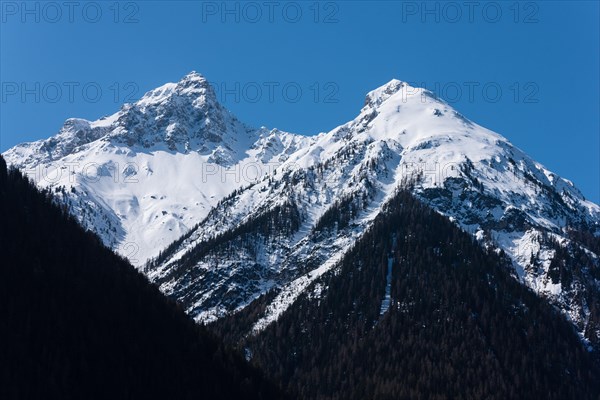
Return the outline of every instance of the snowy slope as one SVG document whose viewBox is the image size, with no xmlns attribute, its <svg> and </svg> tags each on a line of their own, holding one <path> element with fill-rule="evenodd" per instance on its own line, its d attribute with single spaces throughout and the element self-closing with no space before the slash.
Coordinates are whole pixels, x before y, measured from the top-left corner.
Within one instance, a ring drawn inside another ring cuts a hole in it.
<svg viewBox="0 0 600 400">
<path fill-rule="evenodd" d="M 213 90 L 201 75 L 192 72 L 177 83 L 169 83 L 147 93 L 136 103 L 124 105 L 117 113 L 93 122 L 80 119 L 68 119 L 57 135 L 46 140 L 16 146 L 4 154 L 7 162 L 24 170 L 42 186 L 57 190 L 84 225 L 98 233 L 107 245 L 119 251 L 137 265 L 141 265 L 203 218 L 218 201 L 238 187 L 249 184 L 281 163 L 291 153 L 312 140 L 276 130 L 255 129 L 243 124 L 217 102 Z"/>
<path fill-rule="evenodd" d="M 585 300 L 598 294 L 598 280 L 586 272 L 598 268 L 598 256 L 590 253 L 582 272 L 564 291 L 549 276 L 552 243 L 541 244 L 540 237 L 550 235 L 567 240 L 566 225 L 580 225 L 597 234 L 600 226 L 600 207 L 585 199 L 572 183 L 554 174 L 513 146 L 503 137 L 468 120 L 429 92 L 394 80 L 368 94 L 363 108 L 357 118 L 327 133 L 317 136 L 313 144 L 294 153 L 270 176 L 222 202 L 193 230 L 150 266 L 149 275 L 167 293 L 183 301 L 189 312 L 200 321 L 208 322 L 241 308 L 269 289 L 275 289 L 277 294 L 251 330 L 259 330 L 274 320 L 314 279 L 335 266 L 337 260 L 368 227 L 383 205 L 399 187 L 411 187 L 416 196 L 472 233 L 485 246 L 492 246 L 505 251 L 514 262 L 516 277 L 559 307 L 583 334 L 590 322 L 590 312 Z M 300 219 L 290 235 L 253 228 L 257 216 L 266 216 L 274 221 L 275 208 L 285 204 L 294 209 Z M 328 212 L 340 207 L 348 212 L 348 225 L 327 227 Z M 200 251 L 208 242 L 215 246 Z"/>
<path fill-rule="evenodd" d="M 326 133 L 308 138 L 275 130 L 249 128 L 220 106 L 206 80 L 194 72 L 175 84 L 167 84 L 148 93 L 139 101 L 100 121 L 68 120 L 59 134 L 47 140 L 18 146 L 5 153 L 9 163 L 34 171 L 40 185 L 55 188 L 85 225 L 99 233 L 105 242 L 139 264 L 151 258 L 144 271 L 165 293 L 178 299 L 196 320 L 207 323 L 242 308 L 269 291 L 270 304 L 247 330 L 254 333 L 271 323 L 317 278 L 335 267 L 341 257 L 369 227 L 384 205 L 401 188 L 412 190 L 415 196 L 471 233 L 482 245 L 504 251 L 513 262 L 515 277 L 559 308 L 573 323 L 584 339 L 595 345 L 600 342 L 600 257 L 569 233 L 574 227 L 597 236 L 600 232 L 600 207 L 584 198 L 574 185 L 537 163 L 502 136 L 473 123 L 428 91 L 394 80 L 368 93 L 358 117 Z M 51 178 L 54 171 L 61 171 L 58 179 Z"/>
</svg>

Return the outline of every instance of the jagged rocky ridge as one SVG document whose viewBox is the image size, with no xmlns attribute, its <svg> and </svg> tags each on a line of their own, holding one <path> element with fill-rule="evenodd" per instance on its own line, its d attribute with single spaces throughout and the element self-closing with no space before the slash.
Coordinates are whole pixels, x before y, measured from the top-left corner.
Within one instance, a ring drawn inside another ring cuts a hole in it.
<svg viewBox="0 0 600 400">
<path fill-rule="evenodd" d="M 138 102 L 124 105 L 117 113 L 92 122 L 80 119 L 68 119 L 57 135 L 45 140 L 16 146 L 5 153 L 7 161 L 25 171 L 42 186 L 54 189 L 85 226 L 99 234 L 105 244 L 120 252 L 138 266 L 186 232 L 212 208 L 221 198 L 242 185 L 247 185 L 270 171 L 289 155 L 312 140 L 276 130 L 256 129 L 242 123 L 218 103 L 213 90 L 204 77 L 192 71 L 178 83 L 169 83 L 147 93 Z"/>
<path fill-rule="evenodd" d="M 554 174 L 510 144 L 507 139 L 472 122 L 430 92 L 395 80 L 369 93 L 359 116 L 327 133 L 308 138 L 273 130 L 248 128 L 220 106 L 205 79 L 193 73 L 176 84 L 168 84 L 145 95 L 139 102 L 124 106 L 116 115 L 94 122 L 68 120 L 58 137 L 16 147 L 5 153 L 9 163 L 31 170 L 51 164 L 67 170 L 66 163 L 92 160 L 100 165 L 94 182 L 78 171 L 53 183 L 41 178 L 40 185 L 68 188 L 61 195 L 86 226 L 100 233 L 104 241 L 132 258 L 136 249 L 143 255 L 140 262 L 153 256 L 145 271 L 167 294 L 177 298 L 197 321 L 210 322 L 246 306 L 269 290 L 272 300 L 247 328 L 249 333 L 259 331 L 270 324 L 316 279 L 333 268 L 362 234 L 400 187 L 409 187 L 413 195 L 475 236 L 482 246 L 504 252 L 512 259 L 514 277 L 557 306 L 577 329 L 590 348 L 598 344 L 600 333 L 598 321 L 599 262 L 596 238 L 600 232 L 600 207 L 584 198 L 572 183 Z M 248 180 L 240 171 L 249 164 L 262 166 L 261 173 Z M 136 176 L 135 184 L 114 181 Z M 132 161 L 135 167 L 122 167 Z"/>
</svg>

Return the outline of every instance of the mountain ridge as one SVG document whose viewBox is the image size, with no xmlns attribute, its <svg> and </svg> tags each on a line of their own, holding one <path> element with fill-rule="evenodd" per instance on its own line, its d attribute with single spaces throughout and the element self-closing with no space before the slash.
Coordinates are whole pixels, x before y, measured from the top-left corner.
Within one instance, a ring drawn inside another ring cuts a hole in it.
<svg viewBox="0 0 600 400">
<path fill-rule="evenodd" d="M 150 230 L 155 241 L 145 247 L 143 260 L 152 259 L 145 272 L 168 294 L 179 300 L 197 321 L 209 322 L 241 309 L 269 290 L 278 291 L 265 321 L 274 321 L 310 283 L 331 269 L 368 227 L 397 189 L 409 186 L 416 197 L 476 237 L 481 245 L 506 252 L 512 261 L 515 277 L 559 308 L 590 345 L 600 342 L 599 320 L 591 306 L 597 302 L 600 285 L 599 255 L 570 237 L 570 228 L 577 227 L 596 236 L 600 233 L 600 207 L 585 199 L 573 184 L 546 169 L 500 135 L 470 121 L 432 93 L 395 79 L 368 93 L 358 117 L 332 130 L 309 138 L 273 130 L 251 130 L 209 100 L 209 111 L 197 114 L 192 102 L 174 114 L 183 122 L 185 134 L 166 135 L 171 122 L 167 111 L 182 105 L 170 99 L 179 84 L 169 84 L 147 93 L 139 105 L 126 108 L 127 118 L 109 119 L 97 129 L 117 121 L 117 128 L 111 131 L 117 139 L 116 151 L 109 151 L 102 166 L 120 156 L 121 166 L 136 156 L 137 171 L 123 169 L 122 176 L 158 176 L 161 170 L 173 170 L 155 180 L 151 190 L 129 191 L 112 200 L 116 185 L 109 185 L 104 192 L 98 190 L 114 177 L 102 176 L 99 183 L 83 185 L 82 196 L 65 194 L 66 201 L 77 215 L 89 199 L 97 209 L 110 209 L 103 213 L 86 212 L 93 217 L 85 225 L 95 230 L 106 225 L 105 238 L 121 237 L 114 247 L 131 240 L 132 244 L 142 243 Z M 158 191 L 158 185 L 173 181 L 197 183 L 191 187 L 171 187 L 187 195 L 166 207 L 153 204 L 172 194 Z M 179 88 L 211 97 L 205 79 L 193 73 Z M 7 158 L 21 167 L 30 165 L 20 148 L 7 151 Z M 156 125 L 138 123 L 142 115 L 161 116 L 167 120 Z M 241 168 L 257 168 L 262 171 L 252 179 L 242 179 Z M 566 266 L 556 266 L 551 260 L 564 249 Z M 210 110 L 221 110 L 205 124 L 197 124 L 211 114 Z M 210 179 L 198 185 L 198 170 Z M 167 142 L 172 138 L 177 144 L 172 150 Z M 203 206 L 187 212 L 192 203 Z M 555 272 L 569 269 L 571 275 Z"/>
<path fill-rule="evenodd" d="M 117 113 L 96 121 L 68 119 L 57 135 L 48 139 L 16 146 L 3 154 L 8 162 L 24 171 L 43 187 L 59 188 L 57 193 L 79 218 L 83 225 L 99 234 L 105 244 L 127 257 L 138 266 L 185 232 L 223 197 L 235 189 L 269 173 L 284 157 L 312 140 L 278 130 L 256 129 L 245 125 L 219 104 L 211 87 L 204 77 L 192 71 L 177 83 L 170 83 L 148 92 L 138 102 L 124 105 Z"/>
</svg>

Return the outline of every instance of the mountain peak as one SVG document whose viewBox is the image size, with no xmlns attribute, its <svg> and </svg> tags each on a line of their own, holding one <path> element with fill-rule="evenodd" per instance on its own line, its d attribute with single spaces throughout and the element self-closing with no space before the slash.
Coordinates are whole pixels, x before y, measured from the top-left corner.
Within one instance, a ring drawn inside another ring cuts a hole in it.
<svg viewBox="0 0 600 400">
<path fill-rule="evenodd" d="M 178 87 L 183 87 L 209 88 L 211 87 L 209 83 L 205 77 L 195 71 L 191 71 L 191 72 L 185 75 L 177 84 Z"/>
<path fill-rule="evenodd" d="M 365 107 L 377 107 L 389 98 L 395 94 L 403 90 L 408 92 L 411 86 L 404 82 L 397 79 L 393 79 L 385 84 L 367 93 L 365 101 Z"/>
<path fill-rule="evenodd" d="M 147 92 L 136 104 L 142 106 L 150 106 L 160 104 L 170 99 L 174 96 L 180 96 L 187 97 L 194 101 L 200 98 L 211 103 L 216 103 L 216 95 L 213 89 L 205 77 L 193 70 L 176 83 L 167 83 Z"/>
<path fill-rule="evenodd" d="M 201 74 L 194 70 L 187 74 L 182 78 L 180 82 L 185 82 L 183 81 L 190 82 L 207 82 L 206 78 Z"/>
</svg>

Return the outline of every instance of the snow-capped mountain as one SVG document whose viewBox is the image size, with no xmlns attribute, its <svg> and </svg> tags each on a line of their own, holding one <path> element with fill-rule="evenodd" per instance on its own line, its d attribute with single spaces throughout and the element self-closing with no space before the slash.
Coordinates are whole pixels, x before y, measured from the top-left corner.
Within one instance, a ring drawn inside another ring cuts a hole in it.
<svg viewBox="0 0 600 400">
<path fill-rule="evenodd" d="M 260 330 L 278 317 L 310 283 L 329 270 L 365 231 L 386 202 L 402 187 L 410 187 L 417 197 L 470 232 L 485 246 L 493 246 L 506 252 L 513 261 L 517 278 L 561 308 L 582 334 L 595 341 L 599 332 L 590 306 L 598 296 L 598 256 L 568 237 L 567 226 L 580 227 L 590 232 L 599 233 L 600 208 L 585 199 L 572 183 L 555 175 L 513 146 L 503 137 L 468 120 L 430 92 L 394 80 L 368 94 L 363 108 L 357 118 L 327 133 L 317 136 L 313 144 L 292 154 L 271 176 L 225 199 L 194 229 L 173 245 L 150 266 L 149 276 L 160 284 L 164 292 L 181 300 L 198 321 L 209 322 L 245 306 L 270 289 L 276 293 L 270 304 L 249 330 Z M 568 283 L 553 275 L 551 264 L 557 246 L 575 263 L 582 263 Z"/>
<path fill-rule="evenodd" d="M 515 277 L 559 308 L 589 343 L 597 344 L 600 337 L 600 260 L 577 231 L 596 238 L 600 232 L 600 206 L 586 200 L 572 183 L 547 170 L 501 136 L 470 121 L 428 91 L 394 80 L 369 93 L 357 118 L 326 133 L 308 138 L 279 131 L 249 128 L 217 104 L 212 88 L 198 74 L 189 74 L 179 83 L 162 86 L 110 117 L 98 121 L 68 120 L 59 134 L 51 139 L 18 146 L 6 152 L 7 162 L 38 174 L 38 183 L 58 190 L 83 224 L 99 233 L 105 242 L 140 263 L 152 257 L 145 271 L 167 294 L 177 298 L 197 321 L 210 322 L 246 306 L 268 292 L 269 305 L 248 325 L 248 332 L 259 331 L 273 321 L 316 279 L 336 267 L 338 261 L 366 231 L 387 202 L 402 188 L 411 190 L 415 196 L 468 231 L 484 246 L 505 252 L 513 261 Z"/>
<path fill-rule="evenodd" d="M 127 257 L 136 265 L 141 265 L 160 250 L 186 232 L 226 195 L 266 174 L 292 153 L 313 140 L 277 130 L 255 129 L 244 124 L 219 104 L 213 90 L 204 77 L 193 71 L 177 83 L 169 83 L 147 93 L 137 102 L 125 105 L 116 113 L 93 122 L 80 119 L 68 119 L 57 135 L 45 140 L 18 145 L 4 153 L 7 162 L 27 172 L 40 186 L 50 188 L 63 198 L 83 225 L 99 234 L 105 244 Z"/>
</svg>

